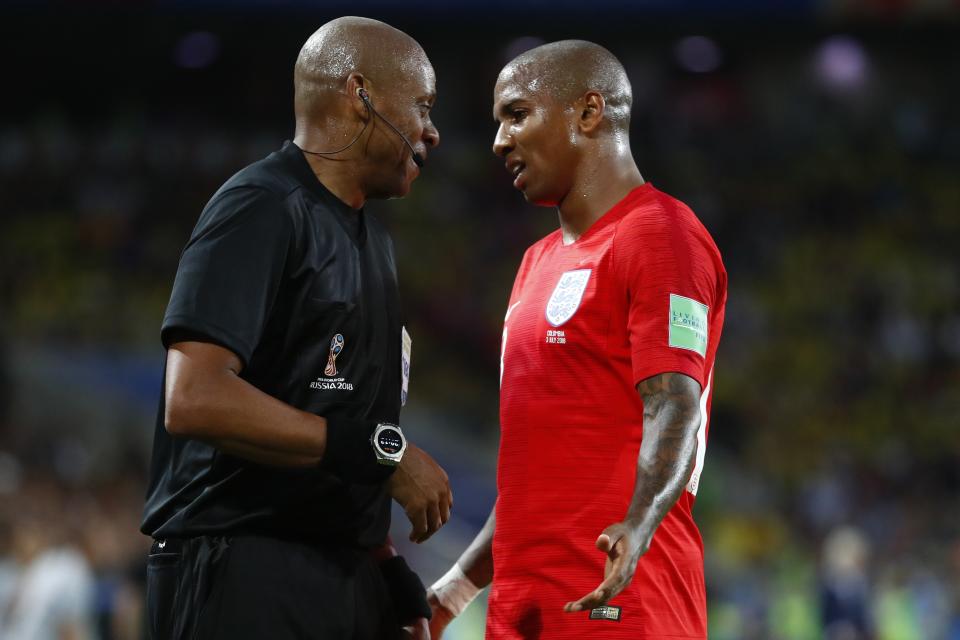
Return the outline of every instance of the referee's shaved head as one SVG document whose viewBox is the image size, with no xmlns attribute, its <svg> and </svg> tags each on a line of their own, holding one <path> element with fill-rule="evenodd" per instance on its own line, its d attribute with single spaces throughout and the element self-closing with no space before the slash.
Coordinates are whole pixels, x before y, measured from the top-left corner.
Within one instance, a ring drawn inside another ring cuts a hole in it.
<svg viewBox="0 0 960 640">
<path fill-rule="evenodd" d="M 293 142 L 302 152 L 322 183 L 342 200 L 357 208 L 369 198 L 401 197 L 408 193 L 430 148 L 439 145 L 439 133 L 428 116 L 436 98 L 436 75 L 427 55 L 413 38 L 388 24 L 367 18 L 347 16 L 335 19 L 323 25 L 306 40 L 297 57 L 294 73 L 296 131 Z"/>
<path fill-rule="evenodd" d="M 432 78 L 433 70 L 423 49 L 413 38 L 398 29 L 379 21 L 361 17 L 348 16 L 335 19 L 325 24 L 312 34 L 303 46 L 296 61 L 294 77 L 295 91 L 295 111 L 298 119 L 323 114 L 328 106 L 328 93 L 340 90 L 351 73 L 359 73 L 372 82 L 387 88 L 393 88 L 397 82 L 420 73 L 427 73 Z"/>
<path fill-rule="evenodd" d="M 632 100 L 632 89 L 626 73 L 620 61 L 604 47 L 585 40 L 564 40 L 543 45 L 530 50 L 518 56 L 504 67 L 498 78 L 498 86 L 511 82 L 519 84 L 532 94 L 547 95 L 564 104 L 571 103 L 589 91 L 596 91 L 603 96 L 605 103 L 604 116 L 616 130 L 628 130 Z"/>
</svg>

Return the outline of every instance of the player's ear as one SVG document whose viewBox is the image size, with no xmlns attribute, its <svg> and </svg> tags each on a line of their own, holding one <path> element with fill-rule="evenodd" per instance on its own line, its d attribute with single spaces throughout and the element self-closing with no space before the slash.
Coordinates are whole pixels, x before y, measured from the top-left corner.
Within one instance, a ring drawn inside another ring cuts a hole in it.
<svg viewBox="0 0 960 640">
<path fill-rule="evenodd" d="M 581 131 L 587 134 L 589 134 L 597 130 L 602 122 L 605 106 L 605 101 L 603 97 L 599 92 L 593 91 L 587 91 L 581 98 L 578 105 L 579 109 L 579 115 L 578 124 Z"/>
<path fill-rule="evenodd" d="M 362 93 L 368 90 L 368 82 L 362 74 L 355 72 L 348 74 L 345 85 L 345 92 L 349 100 L 350 107 L 362 120 L 366 120 L 370 115 L 364 101 L 361 97 Z"/>
</svg>

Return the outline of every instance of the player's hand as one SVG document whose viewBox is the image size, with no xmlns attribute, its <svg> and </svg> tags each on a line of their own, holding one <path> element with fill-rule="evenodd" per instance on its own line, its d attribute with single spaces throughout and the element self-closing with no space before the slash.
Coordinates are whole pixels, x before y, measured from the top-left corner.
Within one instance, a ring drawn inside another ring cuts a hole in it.
<svg viewBox="0 0 960 640">
<path fill-rule="evenodd" d="M 432 589 L 427 589 L 427 600 L 431 608 L 432 616 L 429 622 L 430 637 L 436 639 L 440 639 L 444 630 L 453 619 L 455 615 L 440 603 L 435 593 Z"/>
<path fill-rule="evenodd" d="M 630 584 L 634 575 L 639 558 L 649 549 L 650 536 L 641 535 L 635 526 L 627 522 L 620 522 L 607 527 L 596 541 L 596 547 L 607 555 L 603 581 L 595 590 L 576 601 L 567 603 L 563 610 L 567 612 L 575 612 L 592 609 L 604 605 Z"/>
<path fill-rule="evenodd" d="M 453 501 L 447 474 L 428 454 L 409 442 L 406 451 L 399 465 L 389 480 L 390 495 L 403 507 L 412 525 L 409 540 L 421 544 L 443 526 L 449 519 Z"/>
<path fill-rule="evenodd" d="M 431 633 L 428 622 L 425 618 L 418 618 L 413 624 L 403 627 L 401 631 L 401 640 L 431 640 Z"/>
</svg>

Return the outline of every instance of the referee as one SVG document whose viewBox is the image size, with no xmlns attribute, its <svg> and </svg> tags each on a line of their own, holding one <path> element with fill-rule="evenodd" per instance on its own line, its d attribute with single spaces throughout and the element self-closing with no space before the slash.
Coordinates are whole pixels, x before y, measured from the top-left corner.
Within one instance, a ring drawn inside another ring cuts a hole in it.
<svg viewBox="0 0 960 640">
<path fill-rule="evenodd" d="M 165 382 L 156 425 L 150 478 L 141 530 L 155 539 L 148 560 L 148 617 L 152 639 L 375 639 L 424 636 L 430 612 L 420 580 L 393 551 L 388 540 L 391 497 L 404 508 L 413 526 L 411 540 L 423 542 L 447 521 L 452 500 L 446 474 L 426 453 L 406 441 L 398 416 L 407 393 L 411 342 L 403 323 L 392 243 L 382 225 L 361 209 L 367 199 L 405 196 L 439 135 L 429 116 L 435 97 L 435 73 L 423 49 L 409 36 L 379 21 L 349 17 L 329 21 L 306 41 L 295 64 L 295 140 L 231 177 L 207 203 L 182 255 L 160 335 L 167 350 Z"/>
</svg>

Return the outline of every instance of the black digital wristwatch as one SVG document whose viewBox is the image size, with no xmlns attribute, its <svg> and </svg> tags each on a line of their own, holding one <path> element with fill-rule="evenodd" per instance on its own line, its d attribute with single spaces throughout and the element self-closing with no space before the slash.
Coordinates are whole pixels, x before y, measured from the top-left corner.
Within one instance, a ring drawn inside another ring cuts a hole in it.
<svg viewBox="0 0 960 640">
<path fill-rule="evenodd" d="M 389 423 L 382 422 L 377 425 L 370 440 L 376 455 L 378 463 L 390 466 L 395 466 L 399 464 L 407 446 L 406 440 L 399 426 Z"/>
</svg>

